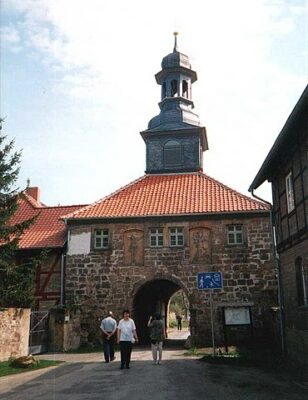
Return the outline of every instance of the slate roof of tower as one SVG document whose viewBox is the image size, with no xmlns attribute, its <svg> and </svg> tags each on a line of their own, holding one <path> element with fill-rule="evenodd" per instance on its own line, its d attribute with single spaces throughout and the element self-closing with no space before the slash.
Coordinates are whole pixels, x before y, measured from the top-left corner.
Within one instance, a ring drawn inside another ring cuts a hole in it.
<svg viewBox="0 0 308 400">
<path fill-rule="evenodd" d="M 19 243 L 19 249 L 48 248 L 54 248 L 63 247 L 66 241 L 67 231 L 64 222 L 60 217 L 64 214 L 73 212 L 85 206 L 84 205 L 62 206 L 47 207 L 42 204 L 26 193 L 24 193 L 24 197 L 18 200 L 18 209 L 11 219 L 10 224 L 20 223 L 36 216 L 37 217 L 35 221 L 24 233 L 21 237 Z"/>
<path fill-rule="evenodd" d="M 261 202 L 257 201 L 234 190 L 201 172 L 193 173 L 153 175 L 146 175 L 132 182 L 126 186 L 94 203 L 72 213 L 67 215 L 63 214 L 63 218 L 68 219 L 121 218 L 128 217 L 167 216 L 200 214 L 229 213 L 267 211 L 269 206 Z"/>
</svg>

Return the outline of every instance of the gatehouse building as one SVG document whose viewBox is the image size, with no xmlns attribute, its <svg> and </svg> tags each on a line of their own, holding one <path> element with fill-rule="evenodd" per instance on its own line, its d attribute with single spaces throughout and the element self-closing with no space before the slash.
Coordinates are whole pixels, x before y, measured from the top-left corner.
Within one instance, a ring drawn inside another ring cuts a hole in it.
<svg viewBox="0 0 308 400">
<path fill-rule="evenodd" d="M 146 166 L 145 175 L 96 202 L 62 216 L 68 231 L 67 251 L 65 263 L 65 300 L 67 305 L 76 306 L 81 309 L 81 334 L 91 343 L 99 333 L 97 321 L 110 309 L 120 318 L 123 309 L 129 308 L 136 323 L 138 334 L 143 343 L 147 340 L 146 322 L 151 314 L 159 311 L 168 325 L 168 310 L 170 299 L 175 292 L 182 290 L 187 297 L 189 304 L 191 344 L 205 344 L 211 342 L 211 321 L 210 296 L 212 300 L 215 337 L 220 345 L 226 340 L 246 340 L 248 336 L 258 338 L 268 336 L 268 319 L 276 303 L 276 280 L 272 252 L 272 240 L 268 206 L 236 191 L 207 175 L 203 168 L 203 157 L 208 148 L 207 132 L 194 111 L 192 86 L 197 80 L 197 73 L 192 69 L 188 56 L 178 51 L 176 35 L 173 51 L 162 59 L 161 70 L 155 75 L 156 81 L 161 87 L 160 111 L 141 133 L 146 149 Z M 197 284 L 198 273 L 217 272 L 222 274 L 223 288 L 203 290 Z"/>
</svg>

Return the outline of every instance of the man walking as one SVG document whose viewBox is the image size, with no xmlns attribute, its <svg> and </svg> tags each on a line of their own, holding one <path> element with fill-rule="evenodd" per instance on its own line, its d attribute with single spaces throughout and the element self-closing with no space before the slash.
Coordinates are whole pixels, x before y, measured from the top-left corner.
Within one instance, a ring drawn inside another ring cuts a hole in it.
<svg viewBox="0 0 308 400">
<path fill-rule="evenodd" d="M 100 328 L 102 330 L 103 336 L 103 345 L 105 362 L 109 364 L 109 361 L 113 361 L 115 358 L 114 353 L 115 335 L 117 328 L 117 323 L 115 319 L 114 320 L 112 311 L 109 311 L 108 315 L 103 319 L 101 323 Z"/>
<path fill-rule="evenodd" d="M 176 317 L 177 321 L 177 330 L 181 331 L 182 329 L 182 317 L 179 313 Z"/>
</svg>

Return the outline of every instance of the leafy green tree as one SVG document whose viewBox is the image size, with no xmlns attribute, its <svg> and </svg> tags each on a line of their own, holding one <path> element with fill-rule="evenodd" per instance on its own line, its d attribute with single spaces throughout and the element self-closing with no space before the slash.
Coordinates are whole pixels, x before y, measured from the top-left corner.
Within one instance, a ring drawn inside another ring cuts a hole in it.
<svg viewBox="0 0 308 400">
<path fill-rule="evenodd" d="M 3 119 L 0 119 L 0 307 L 30 307 L 34 297 L 34 281 L 36 266 L 36 260 L 30 260 L 24 263 L 18 263 L 16 255 L 16 251 L 18 248 L 18 243 L 21 236 L 30 225 L 34 222 L 34 218 L 28 220 L 21 223 L 11 224 L 10 221 L 18 207 L 18 200 L 24 194 L 19 192 L 15 186 L 19 172 L 21 156 L 21 151 L 14 153 L 14 140 L 8 142 L 2 131 Z"/>
<path fill-rule="evenodd" d="M 189 308 L 189 303 L 187 298 L 183 290 L 178 290 L 172 297 L 170 302 L 169 311 L 174 313 L 176 315 L 184 315 L 187 319 Z"/>
</svg>

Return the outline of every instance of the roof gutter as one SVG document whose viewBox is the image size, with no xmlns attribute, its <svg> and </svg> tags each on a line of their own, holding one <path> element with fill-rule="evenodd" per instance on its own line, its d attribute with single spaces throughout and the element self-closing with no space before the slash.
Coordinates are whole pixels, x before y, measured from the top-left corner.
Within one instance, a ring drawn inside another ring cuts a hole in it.
<svg viewBox="0 0 308 400">
<path fill-rule="evenodd" d="M 254 189 L 250 186 L 249 190 L 252 196 L 257 199 L 269 205 L 270 209 L 270 221 L 272 233 L 273 241 L 273 253 L 275 265 L 275 268 L 277 272 L 278 296 L 279 314 L 279 320 L 281 347 L 281 351 L 284 356 L 287 352 L 286 345 L 285 322 L 284 297 L 283 294 L 283 290 L 280 259 L 277 249 L 276 232 L 274 221 L 273 205 L 269 202 L 254 194 Z"/>
</svg>

